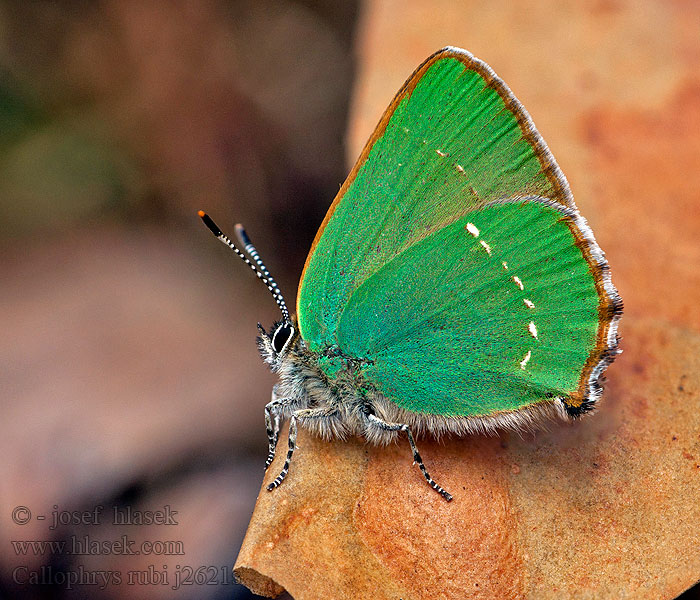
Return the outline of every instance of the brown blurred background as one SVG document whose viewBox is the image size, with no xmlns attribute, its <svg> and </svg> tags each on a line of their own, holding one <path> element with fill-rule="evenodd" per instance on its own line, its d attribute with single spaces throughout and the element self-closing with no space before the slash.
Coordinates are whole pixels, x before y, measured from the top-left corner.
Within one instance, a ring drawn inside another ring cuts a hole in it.
<svg viewBox="0 0 700 600">
<path fill-rule="evenodd" d="M 195 213 L 203 207 L 230 231 L 236 221 L 244 223 L 293 307 L 298 277 L 313 236 L 345 174 L 344 137 L 353 76 L 352 42 L 358 7 L 356 2 L 244 0 L 149 1 L 107 0 L 101 2 L 7 1 L 0 4 L 0 398 L 2 574 L 0 596 L 35 598 L 171 598 L 249 598 L 246 588 L 231 583 L 231 570 L 261 481 L 266 447 L 263 413 L 274 380 L 259 359 L 254 342 L 257 321 L 269 326 L 279 316 L 273 300 L 252 274 L 205 230 Z M 182 540 L 185 556 L 63 556 L 55 552 L 19 557 L 10 540 L 119 539 L 122 534 L 144 541 Z M 81 564 L 86 571 L 117 570 L 170 570 L 170 584 L 88 585 L 67 592 L 58 573 L 77 572 Z M 152 511 L 167 505 L 178 511 L 177 526 L 108 526 L 112 505 Z M 106 507 L 100 523 L 48 529 L 53 506 L 70 511 Z M 172 591 L 177 567 L 207 567 L 207 585 L 189 585 Z M 10 514 L 16 505 L 28 506 L 34 517 L 25 525 L 12 524 Z M 53 570 L 40 585 L 17 585 L 43 565 Z"/>
<path fill-rule="evenodd" d="M 598 232 L 633 320 L 660 314 L 664 321 L 698 334 L 699 247 L 689 215 L 698 220 L 700 158 L 700 11 L 696 2 L 545 2 L 514 7 L 508 3 L 436 2 L 293 0 L 112 0 L 73 2 L 1 0 L 0 7 L 0 448 L 0 598 L 250 598 L 251 593 L 231 581 L 231 569 L 261 482 L 266 445 L 262 411 L 274 381 L 258 357 L 254 342 L 257 320 L 267 327 L 279 316 L 273 300 L 242 263 L 211 237 L 195 215 L 205 208 L 225 230 L 242 221 L 292 306 L 306 251 L 349 166 L 392 95 L 421 60 L 444 44 L 462 45 L 490 63 L 524 102 L 570 179 L 579 207 Z M 27 546 L 23 553 L 12 541 L 120 540 L 123 535 L 140 542 L 176 541 L 184 552 L 174 555 L 75 555 Z M 162 511 L 166 505 L 176 512 L 177 525 L 111 525 L 112 507 Z M 105 507 L 98 526 L 86 518 L 50 530 L 52 511 L 90 511 Z M 67 586 L 65 577 L 107 571 L 120 572 L 122 584 Z"/>
</svg>

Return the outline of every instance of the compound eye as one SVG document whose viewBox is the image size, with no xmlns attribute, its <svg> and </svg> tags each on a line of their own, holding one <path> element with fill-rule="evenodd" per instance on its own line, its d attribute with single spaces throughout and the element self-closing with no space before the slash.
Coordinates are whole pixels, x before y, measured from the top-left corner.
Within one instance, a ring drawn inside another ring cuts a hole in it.
<svg viewBox="0 0 700 600">
<path fill-rule="evenodd" d="M 288 341 L 290 340 L 294 333 L 294 329 L 291 325 L 283 324 L 278 327 L 274 333 L 272 339 L 272 345 L 275 352 L 279 354 L 284 348 Z"/>
</svg>

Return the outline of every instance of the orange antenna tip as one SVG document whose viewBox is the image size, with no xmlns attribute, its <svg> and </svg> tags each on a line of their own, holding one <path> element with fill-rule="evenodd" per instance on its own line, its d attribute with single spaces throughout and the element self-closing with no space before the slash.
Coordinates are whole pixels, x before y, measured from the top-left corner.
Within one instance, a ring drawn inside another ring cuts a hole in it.
<svg viewBox="0 0 700 600">
<path fill-rule="evenodd" d="M 207 215 L 206 214 L 203 210 L 199 210 L 198 212 L 198 216 L 201 218 L 203 218 Z"/>
</svg>

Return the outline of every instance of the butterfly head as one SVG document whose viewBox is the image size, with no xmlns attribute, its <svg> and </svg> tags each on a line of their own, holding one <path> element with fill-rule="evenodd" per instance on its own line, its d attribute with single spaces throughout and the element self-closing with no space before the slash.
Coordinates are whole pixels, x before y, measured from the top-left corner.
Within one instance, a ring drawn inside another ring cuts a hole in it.
<svg viewBox="0 0 700 600">
<path fill-rule="evenodd" d="M 264 361 L 274 368 L 295 344 L 298 334 L 297 327 L 293 321 L 281 320 L 283 321 L 276 322 L 268 332 L 258 323 L 258 329 L 260 334 L 257 340 L 259 351 Z"/>
</svg>

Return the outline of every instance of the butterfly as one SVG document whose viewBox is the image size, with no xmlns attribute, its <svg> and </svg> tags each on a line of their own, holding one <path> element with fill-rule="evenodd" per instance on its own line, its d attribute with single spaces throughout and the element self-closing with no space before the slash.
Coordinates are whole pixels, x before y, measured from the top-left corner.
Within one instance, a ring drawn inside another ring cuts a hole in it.
<svg viewBox="0 0 700 600">
<path fill-rule="evenodd" d="M 587 223 L 576 208 L 566 179 L 522 104 L 488 65 L 461 48 L 447 47 L 433 54 L 411 75 L 390 104 L 327 213 L 310 249 L 299 285 L 296 316 L 292 316 L 279 289 L 242 226 L 235 226 L 240 249 L 203 212 L 198 213 L 210 230 L 245 261 L 269 289 L 283 316 L 268 332 L 258 324 L 260 356 L 280 378 L 264 411 L 269 445 L 266 469 L 273 461 L 283 419 L 289 419 L 288 450 L 282 471 L 266 488 L 274 490 L 288 475 L 299 425 L 327 439 L 357 435 L 374 444 L 386 444 L 405 434 L 425 481 L 448 501 L 453 497 L 429 475 L 416 446 L 416 435 L 466 434 L 524 428 L 548 416 L 572 420 L 594 409 L 602 393 L 602 375 L 619 352 L 618 326 L 623 303 L 612 282 L 608 264 Z"/>
</svg>

